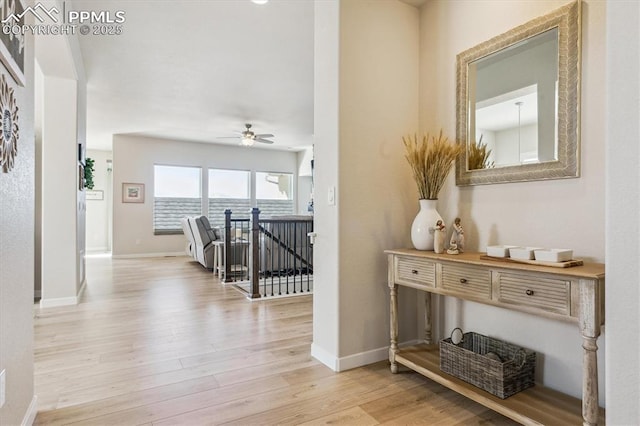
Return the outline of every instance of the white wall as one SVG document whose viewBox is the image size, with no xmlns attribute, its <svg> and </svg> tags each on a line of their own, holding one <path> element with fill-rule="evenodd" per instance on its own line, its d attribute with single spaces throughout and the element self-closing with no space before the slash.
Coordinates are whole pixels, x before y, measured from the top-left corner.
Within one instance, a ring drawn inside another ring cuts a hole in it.
<svg viewBox="0 0 640 426">
<path fill-rule="evenodd" d="M 19 110 L 19 136 L 18 149 L 14 169 L 8 173 L 0 173 L 0 371 L 6 370 L 6 403 L 0 410 L 0 425 L 18 425 L 31 414 L 35 416 L 35 406 L 33 376 L 33 308 L 34 286 L 34 218 L 35 177 L 34 110 L 33 38 L 27 35 L 25 45 L 25 73 L 27 81 L 25 87 L 18 87 L 4 66 L 0 64 L 0 71 L 7 79 L 9 86 L 13 89 Z"/>
<path fill-rule="evenodd" d="M 36 274 L 41 284 L 41 307 L 77 303 L 77 298 L 85 281 L 84 259 L 85 243 L 85 193 L 79 189 L 78 144 L 86 146 L 86 79 L 77 36 L 56 37 L 37 37 L 35 44 L 35 54 L 39 66 L 37 91 L 38 103 L 37 166 L 39 170 L 36 191 L 38 198 L 36 214 L 36 246 L 40 247 L 41 258 L 35 268 L 41 268 Z M 46 0 L 46 7 L 61 6 L 55 0 Z"/>
<path fill-rule="evenodd" d="M 317 234 L 314 251 L 313 343 L 311 349 L 311 354 L 333 369 L 337 369 L 339 329 L 338 289 L 339 285 L 338 270 L 340 257 L 338 251 L 338 210 L 335 205 L 327 205 L 327 193 L 330 188 L 336 189 L 338 182 L 339 104 L 339 57 L 340 3 L 336 1 L 316 1 L 314 12 L 314 166 L 314 230 Z"/>
<path fill-rule="evenodd" d="M 287 152 L 263 149 L 257 147 L 249 148 L 167 140 L 125 135 L 113 135 L 113 256 L 183 253 L 186 241 L 184 235 L 153 235 L 153 218 L 154 164 L 202 167 L 202 174 L 207 174 L 207 168 L 221 168 L 294 173 L 294 182 L 297 182 L 297 157 L 295 152 Z M 122 203 L 122 184 L 126 183 L 145 183 L 145 203 Z M 206 193 L 208 188 L 202 188 L 202 194 Z"/>
<path fill-rule="evenodd" d="M 107 170 L 107 160 L 112 160 L 112 151 L 87 150 L 87 158 L 95 159 L 94 170 L 94 190 L 103 192 L 103 200 L 87 200 L 86 205 L 86 248 L 87 252 L 103 252 L 110 251 L 110 219 L 112 212 L 112 172 Z"/>
<path fill-rule="evenodd" d="M 442 191 L 438 209 L 448 224 L 457 216 L 462 218 L 469 250 L 482 251 L 489 244 L 508 244 L 573 248 L 577 257 L 590 261 L 605 262 L 604 230 L 605 170 L 604 159 L 605 76 L 602 62 L 605 55 L 605 2 L 583 1 L 583 38 L 581 178 L 573 179 L 465 187 L 456 187 L 451 175 Z M 563 1 L 512 2 L 459 0 L 454 2 L 440 1 L 427 2 L 421 9 L 420 84 L 420 108 L 421 126 L 424 131 L 434 131 L 442 127 L 447 135 L 455 135 L 456 79 L 456 54 L 567 3 Z M 456 326 L 501 338 L 534 349 L 541 355 L 536 377 L 545 385 L 576 396 L 581 397 L 582 357 L 581 341 L 576 324 L 555 322 L 520 313 L 513 313 L 468 302 L 462 303 L 447 299 L 438 305 L 446 313 L 436 325 L 436 329 L 445 334 Z M 599 338 L 599 383 L 604 384 L 605 338 Z M 604 385 L 600 389 L 600 403 L 604 405 Z"/>
<path fill-rule="evenodd" d="M 640 2 L 607 2 L 607 54 L 606 58 L 607 78 L 607 95 L 606 166 L 607 170 L 606 183 L 606 250 L 607 266 L 606 309 L 607 332 L 606 341 L 606 369 L 607 425 L 623 425 L 640 424 L 640 317 L 639 311 L 640 303 L 640 172 L 638 166 L 640 160 Z"/>
<path fill-rule="evenodd" d="M 42 204 L 41 218 L 42 222 L 42 300 L 43 306 L 50 304 L 69 304 L 77 294 L 77 232 L 76 228 L 77 222 L 76 212 L 78 187 L 77 147 L 76 142 L 77 86 L 75 80 L 45 76 L 43 96 L 42 155 L 42 180 L 41 184 Z"/>
<path fill-rule="evenodd" d="M 314 280 L 314 339 L 312 354 L 333 368 L 339 370 L 386 358 L 388 353 L 388 298 L 386 249 L 409 245 L 409 223 L 417 211 L 417 189 L 410 184 L 410 170 L 404 159 L 402 136 L 418 129 L 418 72 L 419 14 L 416 8 L 397 1 L 344 1 L 338 2 L 316 2 L 315 158 L 316 164 L 315 202 L 317 242 L 314 248 L 315 275 Z M 407 291 L 400 296 L 410 307 L 403 311 L 401 339 L 415 338 L 415 292 Z M 337 186 L 337 206 L 327 205 L 327 192 L 333 186 Z"/>
</svg>

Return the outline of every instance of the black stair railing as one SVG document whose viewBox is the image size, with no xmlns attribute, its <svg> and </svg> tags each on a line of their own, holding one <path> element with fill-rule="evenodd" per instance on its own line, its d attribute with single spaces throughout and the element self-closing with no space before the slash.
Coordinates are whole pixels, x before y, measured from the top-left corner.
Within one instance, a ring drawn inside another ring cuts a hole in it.
<svg viewBox="0 0 640 426">
<path fill-rule="evenodd" d="M 230 210 L 225 211 L 225 250 L 224 283 L 233 283 L 251 299 L 263 297 L 308 293 L 312 292 L 313 256 L 312 247 L 306 236 L 313 231 L 313 218 L 290 218 L 260 219 L 260 209 L 253 208 L 249 219 L 234 219 Z"/>
</svg>

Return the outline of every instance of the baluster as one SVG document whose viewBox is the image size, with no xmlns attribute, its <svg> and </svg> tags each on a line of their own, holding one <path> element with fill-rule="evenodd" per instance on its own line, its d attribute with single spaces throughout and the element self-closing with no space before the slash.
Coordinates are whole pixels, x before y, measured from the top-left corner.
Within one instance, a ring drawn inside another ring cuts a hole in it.
<svg viewBox="0 0 640 426">
<path fill-rule="evenodd" d="M 276 224 L 272 222 L 270 224 L 270 233 L 271 256 L 271 272 L 272 282 L 276 283 L 275 275 L 276 275 L 277 252 L 274 249 L 274 241 L 276 230 Z"/>
<path fill-rule="evenodd" d="M 253 208 L 251 214 L 251 231 L 249 237 L 249 256 L 250 270 L 249 272 L 250 276 L 251 298 L 260 298 L 259 281 L 259 218 L 260 210 L 257 208 Z"/>
<path fill-rule="evenodd" d="M 297 250 L 298 228 L 298 224 L 296 221 L 292 221 L 292 225 L 291 225 L 293 236 L 293 250 L 294 254 L 293 259 L 293 293 L 296 294 L 296 276 L 298 275 L 297 264 L 297 254 L 298 256 Z"/>
<path fill-rule="evenodd" d="M 290 239 L 290 227 L 285 221 L 284 226 L 284 231 L 285 237 L 283 250 L 283 254 L 285 257 L 285 261 L 286 291 L 286 295 L 290 294 L 290 285 L 289 281 L 290 271 L 290 260 L 291 256 L 288 250 L 285 249 L 289 247 Z"/>
<path fill-rule="evenodd" d="M 224 213 L 225 217 L 225 227 L 224 250 L 224 282 L 227 283 L 232 282 L 231 273 L 231 216 L 232 212 L 230 209 L 226 209 Z"/>
</svg>

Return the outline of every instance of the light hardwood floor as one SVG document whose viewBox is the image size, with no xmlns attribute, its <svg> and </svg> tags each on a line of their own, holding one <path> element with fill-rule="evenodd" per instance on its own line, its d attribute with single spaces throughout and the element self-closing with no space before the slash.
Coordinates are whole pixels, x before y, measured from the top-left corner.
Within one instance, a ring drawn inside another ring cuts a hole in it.
<svg viewBox="0 0 640 426">
<path fill-rule="evenodd" d="M 336 374 L 310 356 L 312 333 L 312 295 L 250 303 L 235 289 L 223 286 L 210 273 L 185 257 L 150 259 L 89 258 L 87 262 L 88 285 L 79 306 L 35 310 L 35 388 L 39 404 L 38 425 L 63 424 L 105 425 L 177 424 L 192 425 L 215 424 L 341 424 L 512 425 L 511 421 L 415 373 L 390 374 L 387 361 Z"/>
</svg>

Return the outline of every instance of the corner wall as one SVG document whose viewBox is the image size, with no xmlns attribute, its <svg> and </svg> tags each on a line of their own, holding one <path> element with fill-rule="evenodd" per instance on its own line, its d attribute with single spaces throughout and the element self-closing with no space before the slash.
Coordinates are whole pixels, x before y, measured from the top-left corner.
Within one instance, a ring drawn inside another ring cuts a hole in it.
<svg viewBox="0 0 640 426">
<path fill-rule="evenodd" d="M 419 11 L 415 7 L 396 1 L 342 1 L 340 9 L 340 98 L 339 191 L 338 204 L 341 266 L 339 270 L 340 324 L 340 358 L 346 358 L 366 352 L 375 360 L 388 357 L 389 334 L 380 331 L 388 329 L 389 320 L 386 249 L 409 246 L 410 224 L 418 209 L 416 187 L 406 184 L 411 181 L 411 170 L 405 160 L 402 136 L 416 131 L 418 127 L 419 71 Z M 415 337 L 415 290 L 404 289 L 398 293 L 403 308 L 400 312 L 400 342 Z M 358 304 L 366 309 L 353 309 Z"/>
<path fill-rule="evenodd" d="M 295 152 L 288 152 L 262 149 L 227 146 L 201 143 L 168 140 L 146 137 L 123 135 L 113 135 L 113 256 L 126 256 L 178 254 L 184 253 L 186 241 L 184 235 L 153 235 L 153 222 L 154 164 L 201 167 L 204 175 L 208 168 L 215 168 L 266 171 L 280 171 L 294 174 L 294 182 L 297 181 L 297 156 Z M 145 203 L 122 203 L 122 186 L 124 182 L 145 184 Z M 202 194 L 206 193 L 208 189 L 206 185 L 202 188 Z M 203 212 L 207 211 L 208 206 L 203 206 Z"/>
<path fill-rule="evenodd" d="M 36 275 L 39 279 L 35 286 L 41 285 L 41 307 L 76 304 L 85 281 L 85 193 L 80 189 L 79 146 L 86 147 L 86 78 L 77 35 L 54 36 L 38 36 L 35 41 L 35 54 L 38 64 L 38 83 L 36 94 L 38 98 L 38 139 L 36 144 L 39 173 L 36 183 L 37 204 L 36 219 L 39 223 L 36 229 L 36 244 L 40 249 Z M 46 7 L 61 7 L 55 0 L 42 0 Z"/>
<path fill-rule="evenodd" d="M 489 244 L 510 244 L 549 247 L 573 247 L 576 256 L 589 261 L 605 262 L 604 234 L 605 169 L 604 160 L 605 75 L 602 63 L 605 53 L 605 2 L 583 0 L 583 31 L 581 136 L 581 177 L 577 179 L 456 187 L 453 172 L 441 193 L 438 208 L 446 223 L 451 223 L 457 215 L 462 218 L 469 251 L 483 251 Z M 432 132 L 442 129 L 451 139 L 455 138 L 456 102 L 456 55 L 490 38 L 564 5 L 567 1 L 512 2 L 459 0 L 454 2 L 430 1 L 421 8 L 420 83 L 420 107 L 421 129 Z M 576 325 L 536 318 L 530 315 L 505 311 L 469 302 L 459 302 L 445 298 L 438 305 L 442 313 L 434 327 L 445 334 L 457 326 L 510 341 L 535 350 L 542 355 L 538 364 L 537 379 L 545 385 L 581 398 L 582 356 L 581 340 Z M 604 354 L 605 338 L 604 333 L 599 340 L 599 358 L 600 404 L 604 405 Z"/>
<path fill-rule="evenodd" d="M 314 186 L 315 228 L 318 235 L 314 249 L 314 326 L 312 355 L 337 371 L 385 359 L 388 355 L 389 308 L 385 249 L 409 245 L 409 226 L 417 211 L 417 191 L 410 183 L 410 170 L 404 158 L 402 136 L 418 129 L 418 73 L 419 9 L 397 1 L 365 1 L 343 0 L 339 2 L 315 2 L 315 139 L 314 152 L 317 165 Z M 405 308 L 401 313 L 401 340 L 415 339 L 415 291 L 409 290 L 399 294 Z M 328 203 L 328 192 L 336 189 L 336 206 Z"/>
</svg>

